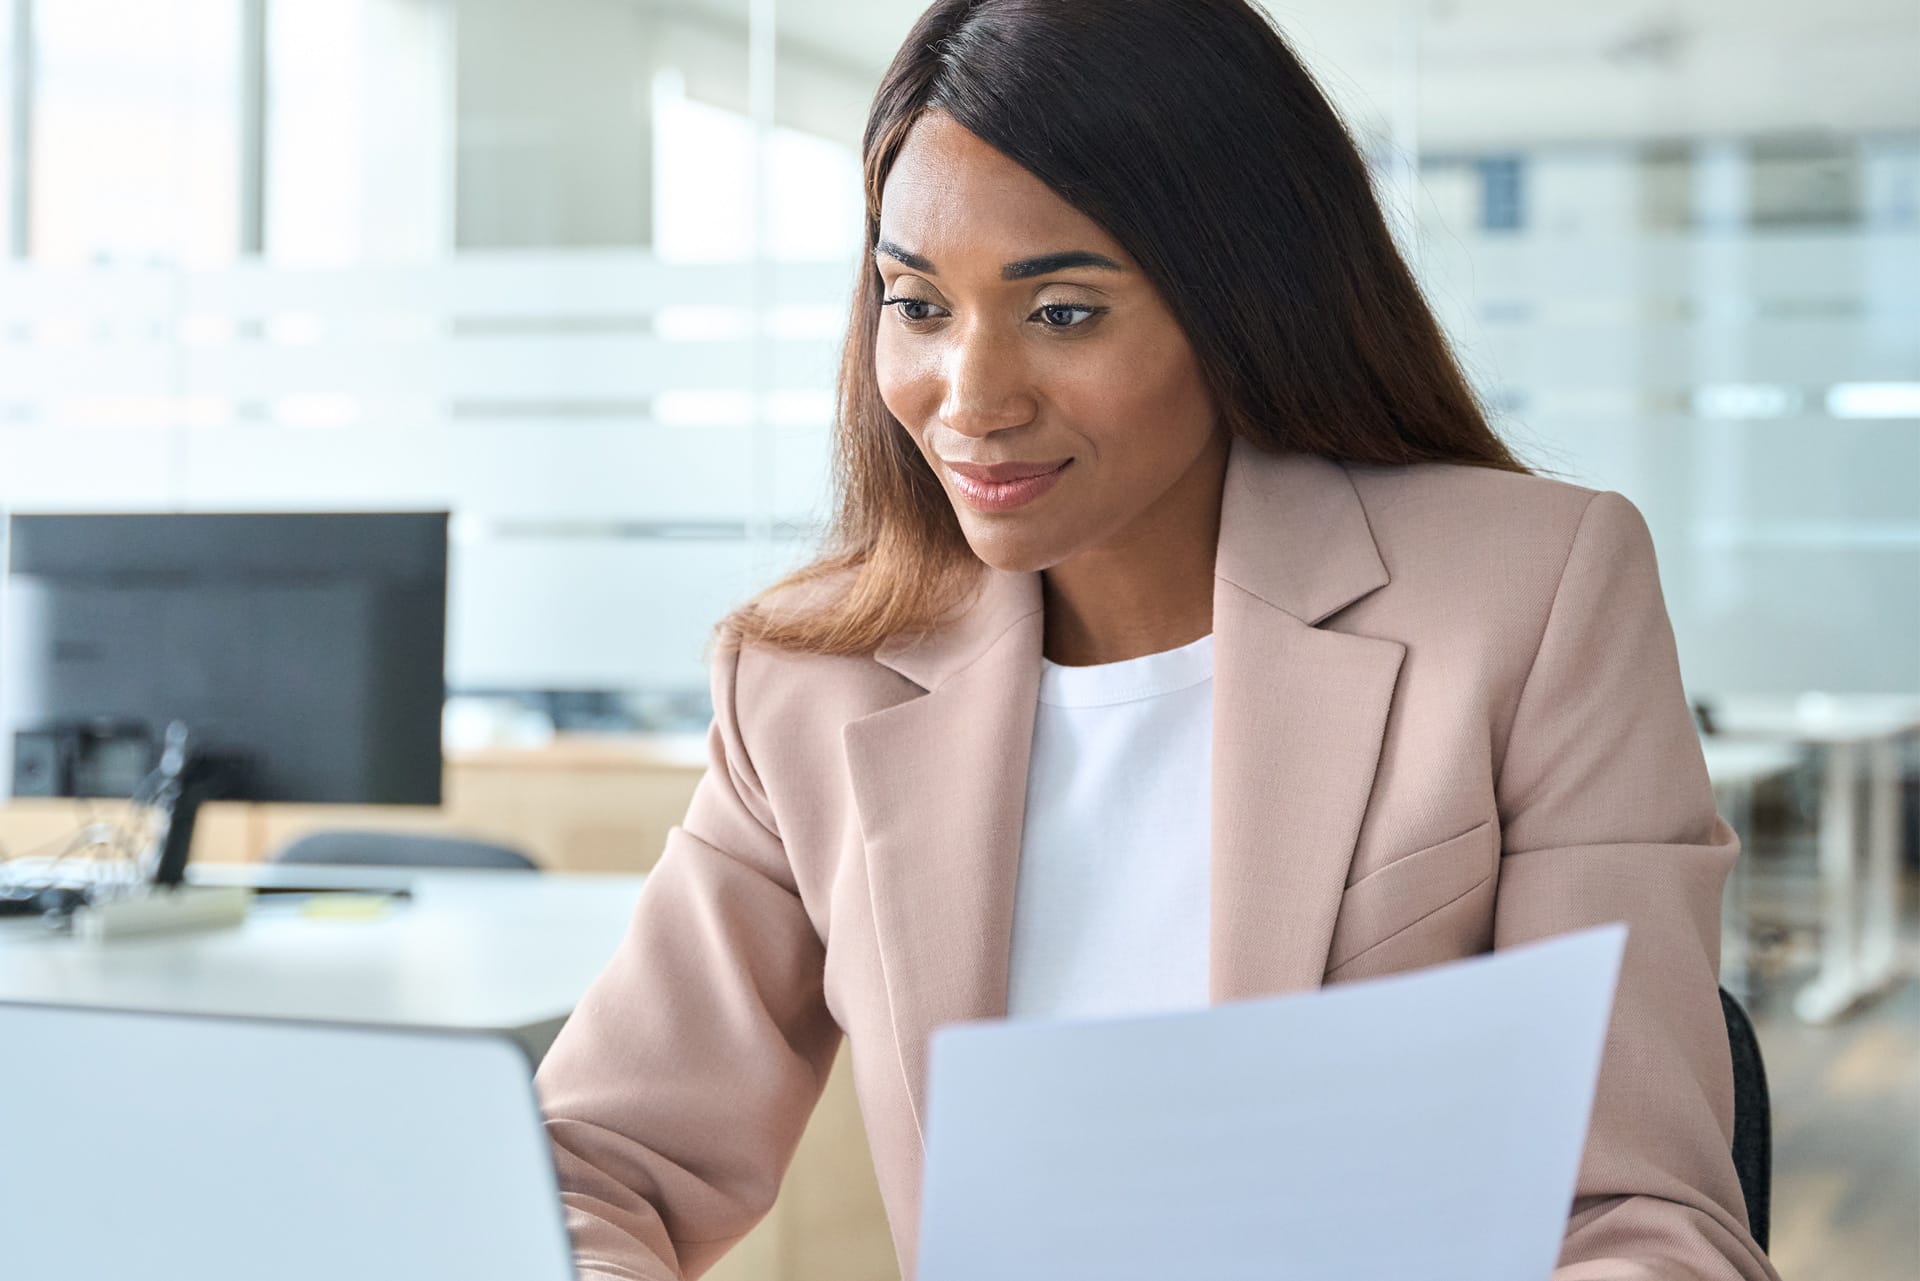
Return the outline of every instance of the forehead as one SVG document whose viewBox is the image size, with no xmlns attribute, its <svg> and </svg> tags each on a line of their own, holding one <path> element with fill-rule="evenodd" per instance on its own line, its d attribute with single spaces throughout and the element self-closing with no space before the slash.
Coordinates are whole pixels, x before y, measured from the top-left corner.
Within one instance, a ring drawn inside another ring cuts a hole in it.
<svg viewBox="0 0 1920 1281">
<path fill-rule="evenodd" d="M 924 115 L 911 129 L 882 188 L 881 238 L 928 257 L 945 272 L 948 261 L 979 257 L 979 265 L 998 271 L 1001 262 L 1036 253 L 1088 248 L 1127 263 L 1125 252 L 1095 221 L 1063 199 L 1033 174 L 941 112 Z"/>
</svg>

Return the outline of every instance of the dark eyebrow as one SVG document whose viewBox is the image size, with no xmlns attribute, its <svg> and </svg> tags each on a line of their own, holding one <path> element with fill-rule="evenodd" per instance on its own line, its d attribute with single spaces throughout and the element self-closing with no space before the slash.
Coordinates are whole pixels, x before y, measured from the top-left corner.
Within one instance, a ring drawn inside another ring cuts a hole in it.
<svg viewBox="0 0 1920 1281">
<path fill-rule="evenodd" d="M 1012 282 L 1057 271 L 1088 267 L 1124 272 L 1126 268 L 1121 264 L 1103 255 L 1087 251 L 1066 251 L 1028 258 L 1006 264 L 1001 270 L 1001 278 Z M 883 239 L 877 242 L 876 252 L 886 255 L 915 270 L 933 274 L 937 272 L 930 260 Z"/>
</svg>

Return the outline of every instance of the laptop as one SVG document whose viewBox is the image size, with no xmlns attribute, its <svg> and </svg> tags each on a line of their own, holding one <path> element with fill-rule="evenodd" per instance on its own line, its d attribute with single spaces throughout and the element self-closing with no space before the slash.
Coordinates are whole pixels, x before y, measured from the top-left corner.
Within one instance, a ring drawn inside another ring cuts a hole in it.
<svg viewBox="0 0 1920 1281">
<path fill-rule="evenodd" d="M 14 1281 L 141 1278 L 145 1281 L 415 1281 L 430 1276 L 476 1281 L 571 1281 L 575 1275 L 550 1154 L 525 1053 L 507 1037 L 480 1033 L 0 1003 L 0 1275 Z"/>
</svg>

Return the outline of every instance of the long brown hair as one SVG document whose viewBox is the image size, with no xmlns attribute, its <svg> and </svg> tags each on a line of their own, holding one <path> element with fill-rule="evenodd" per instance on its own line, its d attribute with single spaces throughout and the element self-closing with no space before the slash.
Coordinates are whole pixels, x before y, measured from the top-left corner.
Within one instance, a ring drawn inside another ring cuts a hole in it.
<svg viewBox="0 0 1920 1281">
<path fill-rule="evenodd" d="M 716 627 L 719 638 L 817 654 L 868 653 L 885 638 L 934 626 L 969 595 L 981 569 L 939 480 L 879 394 L 874 355 L 883 291 L 874 261 L 884 183 L 911 127 L 925 112 L 940 111 L 1027 169 L 1109 232 L 1140 265 L 1184 329 L 1226 429 L 1265 449 L 1378 465 L 1440 460 L 1527 473 L 1491 428 L 1391 236 L 1356 145 L 1313 79 L 1266 17 L 1244 0 L 938 0 L 917 21 L 879 84 L 864 131 L 865 252 L 858 266 L 837 384 L 833 481 L 838 504 L 821 555 L 744 602 Z M 768 598 L 793 590 L 786 604 L 771 610 Z"/>
</svg>

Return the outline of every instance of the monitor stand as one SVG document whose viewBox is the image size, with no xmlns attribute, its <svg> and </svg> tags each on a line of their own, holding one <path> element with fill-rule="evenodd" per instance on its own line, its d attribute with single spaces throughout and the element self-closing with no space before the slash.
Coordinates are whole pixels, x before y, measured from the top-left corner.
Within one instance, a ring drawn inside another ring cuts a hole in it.
<svg viewBox="0 0 1920 1281">
<path fill-rule="evenodd" d="M 202 802 L 220 794 L 223 772 L 216 763 L 194 753 L 183 751 L 179 763 L 171 769 L 162 790 L 159 806 L 164 816 L 164 836 L 159 859 L 153 878 L 154 887 L 172 889 L 183 885 L 199 808 Z"/>
<path fill-rule="evenodd" d="M 156 806 L 163 813 L 164 831 L 158 863 L 146 893 L 91 903 L 73 912 L 72 925 L 75 937 L 97 943 L 132 936 L 211 930 L 238 925 L 245 920 L 254 891 L 241 886 L 197 886 L 184 884 L 200 804 L 225 792 L 237 781 L 241 762 L 190 750 L 186 727 L 177 721 L 168 726 L 160 768 L 162 777 Z"/>
</svg>

